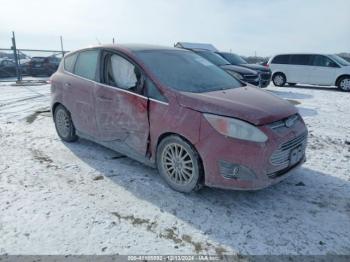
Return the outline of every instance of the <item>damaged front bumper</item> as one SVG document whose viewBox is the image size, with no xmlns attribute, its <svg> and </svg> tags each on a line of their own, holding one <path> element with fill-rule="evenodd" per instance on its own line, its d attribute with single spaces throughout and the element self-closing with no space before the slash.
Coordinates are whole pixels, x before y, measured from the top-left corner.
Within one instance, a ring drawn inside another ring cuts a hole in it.
<svg viewBox="0 0 350 262">
<path fill-rule="evenodd" d="M 287 128 L 276 130 L 267 125 L 259 128 L 268 136 L 268 141 L 264 143 L 258 143 L 230 138 L 219 134 L 216 130 L 212 129 L 206 121 L 202 121 L 203 128 L 201 134 L 200 141 L 196 146 L 201 156 L 205 173 L 205 184 L 211 187 L 240 190 L 256 190 L 264 188 L 277 183 L 286 178 L 298 167 L 302 165 L 306 160 L 305 153 L 307 138 L 307 130 L 305 124 L 301 119 L 291 128 Z"/>
</svg>

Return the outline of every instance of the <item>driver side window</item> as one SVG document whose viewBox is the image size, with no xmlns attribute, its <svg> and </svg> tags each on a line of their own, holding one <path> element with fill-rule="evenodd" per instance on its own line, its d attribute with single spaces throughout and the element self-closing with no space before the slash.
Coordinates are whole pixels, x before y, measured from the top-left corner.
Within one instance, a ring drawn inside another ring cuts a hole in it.
<svg viewBox="0 0 350 262">
<path fill-rule="evenodd" d="M 139 82 L 141 77 L 141 73 L 139 69 L 133 64 L 123 57 L 116 54 L 109 54 L 105 56 L 104 65 L 105 63 L 104 82 L 105 84 L 117 87 L 123 89 L 132 91 L 136 91 L 137 87 L 139 86 Z"/>
<path fill-rule="evenodd" d="M 320 55 L 315 55 L 314 58 L 313 64 L 314 66 L 327 67 L 337 67 L 337 65 L 331 60 L 327 57 Z"/>
</svg>

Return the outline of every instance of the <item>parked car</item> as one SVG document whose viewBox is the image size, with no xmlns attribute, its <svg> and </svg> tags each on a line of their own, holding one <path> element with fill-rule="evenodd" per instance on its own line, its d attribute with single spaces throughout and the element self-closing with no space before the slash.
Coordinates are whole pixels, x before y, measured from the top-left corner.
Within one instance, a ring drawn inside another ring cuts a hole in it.
<svg viewBox="0 0 350 262">
<path fill-rule="evenodd" d="M 194 53 L 183 49 L 140 45 L 103 45 L 75 51 L 67 54 L 56 72 L 51 78 L 52 106 L 53 118 L 58 135 L 63 140 L 69 142 L 76 141 L 78 137 L 89 139 L 148 165 L 158 168 L 160 174 L 173 189 L 182 192 L 188 192 L 198 189 L 203 185 L 232 189 L 260 189 L 276 183 L 286 178 L 290 171 L 304 163 L 307 134 L 307 128 L 297 110 L 292 104 L 269 93 L 238 81 L 223 70 Z"/>
<path fill-rule="evenodd" d="M 343 91 L 350 91 L 350 63 L 336 55 L 314 54 L 282 54 L 271 57 L 268 64 L 272 72 L 272 80 L 275 86 L 283 86 L 287 83 L 292 86 L 296 84 L 306 84 L 328 86 L 336 86 Z"/>
<path fill-rule="evenodd" d="M 0 77 L 9 77 L 16 76 L 16 66 L 14 62 L 12 60 L 8 59 L 0 59 Z"/>
<path fill-rule="evenodd" d="M 51 76 L 57 69 L 60 62 L 60 59 L 54 56 L 51 56 L 47 57 L 32 57 L 29 63 L 29 67 L 30 75 L 34 76 L 43 75 Z"/>
<path fill-rule="evenodd" d="M 271 76 L 271 71 L 269 68 L 262 65 L 256 64 L 250 64 L 237 54 L 226 52 L 215 52 L 218 54 L 228 61 L 233 65 L 235 65 L 243 67 L 257 71 L 260 75 L 261 82 L 260 85 L 262 87 L 266 87 L 270 84 Z"/>
<path fill-rule="evenodd" d="M 29 63 L 30 63 L 30 59 L 20 59 L 19 62 L 19 67 L 22 75 L 28 75 L 30 74 Z"/>
<path fill-rule="evenodd" d="M 176 47 L 185 49 L 190 50 L 194 52 L 203 57 L 212 63 L 220 67 L 230 74 L 232 75 L 241 81 L 257 86 L 262 86 L 260 75 L 257 71 L 246 68 L 241 66 L 233 65 L 228 61 L 216 53 L 217 49 L 210 44 L 192 43 L 183 42 L 179 42 L 174 46 Z"/>
</svg>

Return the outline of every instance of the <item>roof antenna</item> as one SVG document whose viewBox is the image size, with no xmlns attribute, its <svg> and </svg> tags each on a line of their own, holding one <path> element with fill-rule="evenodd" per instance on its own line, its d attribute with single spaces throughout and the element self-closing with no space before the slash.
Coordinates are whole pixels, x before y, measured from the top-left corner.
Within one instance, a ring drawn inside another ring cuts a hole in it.
<svg viewBox="0 0 350 262">
<path fill-rule="evenodd" d="M 112 43 L 115 44 L 115 38 L 113 36 Z"/>
<path fill-rule="evenodd" d="M 97 37 L 96 36 L 96 41 L 97 41 L 100 46 L 101 44 L 101 43 Z"/>
</svg>

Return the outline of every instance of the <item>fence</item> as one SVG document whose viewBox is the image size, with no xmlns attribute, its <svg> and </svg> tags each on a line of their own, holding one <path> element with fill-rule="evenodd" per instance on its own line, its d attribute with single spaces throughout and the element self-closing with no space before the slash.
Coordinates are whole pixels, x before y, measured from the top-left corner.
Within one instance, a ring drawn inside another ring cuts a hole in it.
<svg viewBox="0 0 350 262">
<path fill-rule="evenodd" d="M 46 80 L 56 71 L 61 60 L 65 53 L 69 51 L 63 51 L 63 47 L 62 36 L 61 39 L 61 50 L 50 50 L 28 49 L 16 49 L 16 40 L 13 32 L 12 43 L 11 48 L 0 48 L 0 82 L 26 81 L 41 80 Z"/>
</svg>

